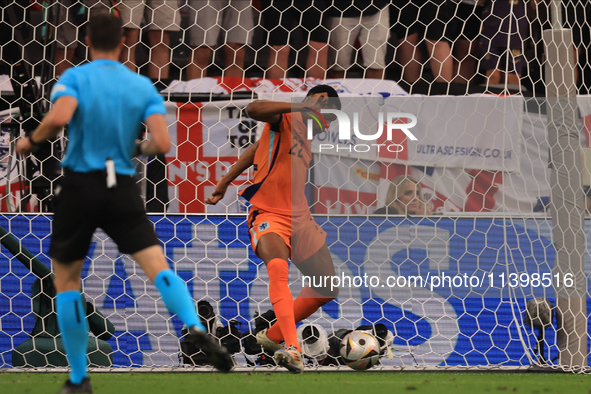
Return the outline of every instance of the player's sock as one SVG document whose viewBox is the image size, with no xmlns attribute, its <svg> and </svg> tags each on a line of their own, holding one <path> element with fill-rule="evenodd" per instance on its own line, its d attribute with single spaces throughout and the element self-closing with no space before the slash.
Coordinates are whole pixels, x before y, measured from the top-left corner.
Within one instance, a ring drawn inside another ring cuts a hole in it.
<svg viewBox="0 0 591 394">
<path fill-rule="evenodd" d="M 304 287 L 294 302 L 294 319 L 296 324 L 302 320 L 307 318 L 315 312 L 322 306 L 334 298 L 330 297 L 326 297 L 319 294 L 309 286 Z M 267 337 L 278 344 L 284 340 L 281 329 L 277 323 L 267 330 Z"/>
<path fill-rule="evenodd" d="M 86 319 L 85 304 L 83 307 L 83 302 L 80 291 L 75 290 L 62 292 L 57 294 L 56 299 L 56 308 L 58 325 L 60 329 L 68 360 L 71 368 L 70 381 L 74 384 L 80 384 L 87 375 L 87 355 L 88 333 L 88 323 Z"/>
<path fill-rule="evenodd" d="M 288 285 L 289 267 L 287 261 L 282 259 L 272 259 L 267 265 L 269 280 L 269 295 L 277 320 L 277 324 L 280 328 L 283 337 L 286 343 L 286 347 L 293 345 L 300 351 L 300 347 L 297 338 L 297 334 L 294 315 L 294 302 Z"/>
<path fill-rule="evenodd" d="M 176 315 L 181 319 L 183 323 L 189 327 L 194 326 L 201 330 L 206 331 L 205 327 L 201 323 L 197 315 L 194 301 L 193 301 L 183 280 L 175 274 L 172 270 L 168 269 L 158 273 L 155 279 L 154 283 L 156 287 L 160 292 L 163 300 L 166 306 L 171 313 Z"/>
</svg>

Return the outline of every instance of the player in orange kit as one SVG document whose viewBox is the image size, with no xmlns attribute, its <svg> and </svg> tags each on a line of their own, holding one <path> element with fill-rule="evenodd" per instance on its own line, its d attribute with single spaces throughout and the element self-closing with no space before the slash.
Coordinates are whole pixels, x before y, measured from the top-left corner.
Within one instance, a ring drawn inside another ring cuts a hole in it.
<svg viewBox="0 0 591 394">
<path fill-rule="evenodd" d="M 272 327 L 257 334 L 257 342 L 272 352 L 277 363 L 296 373 L 301 373 L 304 369 L 296 332 L 296 323 L 308 317 L 338 295 L 338 289 L 308 286 L 302 289 L 297 298 L 293 300 L 288 284 L 289 258 L 304 275 L 312 278 L 335 275 L 332 259 L 325 241 L 326 234 L 312 218 L 305 194 L 305 185 L 312 155 L 307 134 L 308 119 L 312 119 L 314 135 L 324 131 L 328 124 L 320 113 L 320 109 L 340 109 L 341 105 L 336 91 L 328 85 L 320 85 L 311 89 L 303 102 L 295 104 L 284 102 L 258 100 L 249 104 L 246 109 L 250 118 L 266 123 L 261 138 L 245 152 L 218 183 L 211 197 L 205 201 L 209 204 L 216 204 L 224 195 L 230 183 L 250 166 L 254 165 L 254 177 L 252 185 L 242 190 L 239 194 L 252 203 L 248 219 L 249 233 L 253 250 L 265 262 L 269 277 L 269 295 L 277 320 Z"/>
</svg>

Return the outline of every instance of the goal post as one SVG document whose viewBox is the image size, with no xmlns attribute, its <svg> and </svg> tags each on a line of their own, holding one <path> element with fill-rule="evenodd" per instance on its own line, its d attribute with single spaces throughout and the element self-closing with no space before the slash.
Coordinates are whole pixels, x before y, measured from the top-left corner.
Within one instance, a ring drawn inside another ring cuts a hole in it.
<svg viewBox="0 0 591 394">
<path fill-rule="evenodd" d="M 544 41 L 546 49 L 546 105 L 548 116 L 548 135 L 551 152 L 550 164 L 552 168 L 552 208 L 553 233 L 557 253 L 554 265 L 555 272 L 561 273 L 570 272 L 575 276 L 574 286 L 570 288 L 557 288 L 557 312 L 559 316 L 559 325 L 557 335 L 558 346 L 560 350 L 560 364 L 569 368 L 579 368 L 587 365 L 587 291 L 584 261 L 585 239 L 583 220 L 585 207 L 585 198 L 581 181 L 582 170 L 579 138 L 580 133 L 577 127 L 577 108 L 575 74 L 576 63 L 573 56 L 574 48 L 571 30 L 561 28 L 561 1 L 552 1 L 553 21 L 552 29 L 544 31 Z"/>
</svg>

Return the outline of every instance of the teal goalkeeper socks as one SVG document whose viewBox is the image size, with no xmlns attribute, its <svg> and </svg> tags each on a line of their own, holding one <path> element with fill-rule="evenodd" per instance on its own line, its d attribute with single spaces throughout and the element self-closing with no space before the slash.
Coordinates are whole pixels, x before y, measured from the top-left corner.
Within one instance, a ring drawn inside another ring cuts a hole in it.
<svg viewBox="0 0 591 394">
<path fill-rule="evenodd" d="M 70 381 L 75 384 L 80 384 L 87 375 L 87 355 L 88 333 L 88 324 L 86 319 L 85 306 L 80 292 L 75 290 L 62 292 L 57 294 L 56 299 L 56 303 L 57 319 L 69 363 L 71 368 Z"/>
<path fill-rule="evenodd" d="M 201 330 L 206 331 L 205 327 L 201 323 L 197 315 L 195 305 L 183 280 L 175 274 L 171 269 L 160 271 L 156 277 L 154 283 L 156 287 L 160 292 L 166 306 L 170 312 L 177 315 L 187 327 L 195 326 Z"/>
</svg>

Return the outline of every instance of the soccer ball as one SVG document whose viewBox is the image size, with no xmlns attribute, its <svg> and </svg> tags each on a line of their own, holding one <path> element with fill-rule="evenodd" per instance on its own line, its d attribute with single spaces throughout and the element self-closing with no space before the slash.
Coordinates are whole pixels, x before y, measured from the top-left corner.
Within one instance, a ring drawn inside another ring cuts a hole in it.
<svg viewBox="0 0 591 394">
<path fill-rule="evenodd" d="M 346 364 L 353 369 L 359 371 L 367 370 L 375 365 L 379 362 L 380 354 L 380 346 L 378 340 L 370 334 L 362 331 L 352 331 L 342 339 L 340 347 L 340 354 Z"/>
</svg>

